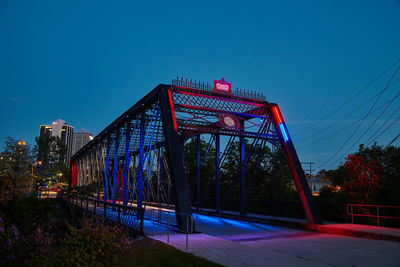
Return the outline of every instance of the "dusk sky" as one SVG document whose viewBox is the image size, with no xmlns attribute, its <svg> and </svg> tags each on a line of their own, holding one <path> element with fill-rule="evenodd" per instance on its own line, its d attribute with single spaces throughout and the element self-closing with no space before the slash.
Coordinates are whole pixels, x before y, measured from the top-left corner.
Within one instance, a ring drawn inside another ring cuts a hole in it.
<svg viewBox="0 0 400 267">
<path fill-rule="evenodd" d="M 158 84 L 171 82 L 176 76 L 209 82 L 222 77 L 231 82 L 233 88 L 243 88 L 262 92 L 268 100 L 279 104 L 301 161 L 312 161 L 316 163 L 315 168 L 334 168 L 343 159 L 345 151 L 354 152 L 360 143 L 367 143 L 383 132 L 376 140 L 381 145 L 386 145 L 400 133 L 400 97 L 396 97 L 400 90 L 400 74 L 395 72 L 400 63 L 400 1 L 393 0 L 359 1 L 125 1 L 35 1 L 1 0 L 0 5 L 0 135 L 2 144 L 5 137 L 24 138 L 31 146 L 39 132 L 39 126 L 61 118 L 80 132 L 82 127 L 96 135 Z M 380 94 L 395 73 L 390 86 Z M 399 147 L 400 137 L 392 144 Z"/>
</svg>

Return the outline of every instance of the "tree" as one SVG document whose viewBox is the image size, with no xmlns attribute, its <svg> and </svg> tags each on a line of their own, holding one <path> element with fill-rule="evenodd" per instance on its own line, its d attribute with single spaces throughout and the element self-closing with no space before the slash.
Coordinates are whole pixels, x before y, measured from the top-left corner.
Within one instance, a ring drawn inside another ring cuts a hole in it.
<svg viewBox="0 0 400 267">
<path fill-rule="evenodd" d="M 193 140 L 188 141 L 190 142 L 185 143 L 184 148 L 184 152 L 185 158 L 184 160 L 186 175 L 188 179 L 188 183 L 192 193 L 193 199 L 194 200 L 197 198 L 195 196 L 197 191 L 196 186 L 197 188 L 197 141 Z M 208 194 L 209 187 L 211 180 L 215 175 L 215 149 L 216 148 L 212 147 L 209 152 L 204 162 L 202 162 L 200 171 L 201 181 L 200 179 L 201 185 L 200 184 L 201 191 L 200 195 L 203 200 Z M 205 140 L 201 139 L 200 142 L 200 158 L 203 159 L 206 153 L 208 145 Z"/>
<path fill-rule="evenodd" d="M 59 174 L 62 173 L 61 178 L 68 178 L 68 168 L 66 165 L 66 155 L 67 149 L 66 145 L 62 142 L 60 138 L 52 136 L 45 134 L 35 138 L 36 144 L 33 150 L 33 152 L 36 158 L 39 170 L 41 174 L 42 178 L 46 178 L 60 176 Z"/>
<path fill-rule="evenodd" d="M 334 170 L 321 170 L 320 173 L 322 173 L 331 181 L 333 186 L 342 186 L 345 182 L 349 182 L 351 178 L 350 177 L 346 168 L 343 164 L 336 169 Z"/>
<path fill-rule="evenodd" d="M 378 204 L 393 205 L 398 205 L 400 202 L 400 193 L 399 195 L 400 187 L 400 147 L 390 146 L 386 147 L 380 146 L 375 142 L 371 147 L 365 147 L 361 145 L 356 155 L 364 156 L 367 161 L 372 160 L 376 160 L 380 162 L 382 166 L 382 171 L 380 175 L 380 180 L 379 184 L 381 188 L 373 197 L 374 197 L 373 201 Z"/>
<path fill-rule="evenodd" d="M 355 155 L 349 154 L 345 166 L 348 172 L 350 177 L 353 179 L 346 183 L 345 184 L 345 190 L 348 190 L 350 196 L 356 201 L 360 203 L 367 204 L 371 199 L 371 198 L 381 186 L 380 186 L 382 170 L 382 165 L 379 160 L 372 159 L 368 160 L 362 155 Z"/>
<path fill-rule="evenodd" d="M 10 137 L 7 137 L 5 143 L 5 147 L 4 151 L 0 155 L 0 177 L 2 181 L 2 188 L 5 192 L 3 193 L 8 193 L 11 199 L 15 199 L 17 185 L 23 182 L 23 178 L 29 177 L 30 169 L 32 163 L 32 159 L 30 150 L 30 146 L 26 144 L 23 140 L 16 140 Z"/>
<path fill-rule="evenodd" d="M 368 201 L 378 204 L 387 205 L 398 205 L 400 202 L 400 194 L 398 193 L 400 190 L 400 148 L 392 146 L 384 147 L 375 143 L 370 147 L 365 147 L 364 145 L 360 145 L 358 152 L 351 155 L 351 159 L 348 158 L 346 164 L 340 166 L 334 170 L 325 171 L 327 177 L 331 180 L 333 185 L 342 189 L 337 192 L 337 194 L 343 194 L 343 198 L 345 202 L 354 201 L 366 201 L 365 194 L 361 199 L 358 192 L 353 192 L 349 187 L 351 186 L 356 187 L 356 182 L 363 171 L 365 176 L 373 175 L 365 168 L 377 168 L 374 172 L 378 171 L 378 179 L 374 182 L 378 183 L 372 190 L 368 195 Z M 361 165 L 356 169 L 355 169 L 358 162 Z M 368 179 L 368 183 L 372 183 L 372 181 Z M 357 191 L 362 189 L 353 188 Z M 364 185 L 358 185 L 362 187 Z M 363 184 L 365 185 L 366 180 Z"/>
<path fill-rule="evenodd" d="M 245 150 L 247 155 L 249 151 L 254 150 L 247 162 L 245 168 L 245 176 L 246 200 L 290 200 L 294 201 L 298 199 L 296 191 L 292 186 L 293 180 L 285 158 L 279 150 L 272 152 L 268 146 L 262 148 L 259 143 L 254 149 L 247 139 L 245 141 Z M 236 141 L 232 145 L 220 169 L 220 189 L 221 205 L 225 197 L 229 195 L 229 200 L 236 200 L 240 199 L 240 142 Z M 202 164 L 201 173 L 201 193 L 202 199 L 210 200 L 206 204 L 207 207 L 214 207 L 215 187 L 215 146 L 210 149 L 208 156 Z M 195 196 L 196 182 L 196 173 L 197 169 L 196 165 L 197 155 L 196 142 L 190 141 L 185 144 L 185 168 L 189 183 L 191 186 L 193 196 Z M 207 150 L 207 143 L 201 139 L 200 150 L 202 160 Z M 239 207 L 236 202 L 226 202 L 223 208 L 230 209 L 234 209 Z M 256 210 L 255 202 L 249 202 Z"/>
</svg>

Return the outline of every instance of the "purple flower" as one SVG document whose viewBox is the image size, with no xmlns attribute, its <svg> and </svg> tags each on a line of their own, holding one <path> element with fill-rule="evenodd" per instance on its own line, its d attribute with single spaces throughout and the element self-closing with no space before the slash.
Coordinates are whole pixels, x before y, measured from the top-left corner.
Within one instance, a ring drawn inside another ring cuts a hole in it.
<svg viewBox="0 0 400 267">
<path fill-rule="evenodd" d="M 19 235 L 18 230 L 16 226 L 12 225 L 12 226 L 16 240 L 20 239 L 19 238 Z"/>
</svg>

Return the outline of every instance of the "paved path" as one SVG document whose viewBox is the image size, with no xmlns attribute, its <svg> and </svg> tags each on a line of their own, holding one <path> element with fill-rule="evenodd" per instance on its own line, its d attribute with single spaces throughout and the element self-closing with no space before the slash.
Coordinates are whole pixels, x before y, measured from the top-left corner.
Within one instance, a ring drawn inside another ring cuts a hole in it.
<svg viewBox="0 0 400 267">
<path fill-rule="evenodd" d="M 188 252 L 227 266 L 354 266 L 400 266 L 400 243 L 396 242 L 377 240 L 328 234 L 269 225 L 258 223 L 254 223 L 237 220 L 200 215 L 195 215 L 196 228 L 203 233 L 189 235 Z M 165 228 L 157 226 L 153 236 L 152 231 L 152 226 L 151 222 L 145 222 L 145 232 L 149 237 L 167 243 L 167 233 Z M 186 242 L 186 234 L 172 232 L 169 244 L 185 252 Z"/>
<path fill-rule="evenodd" d="M 336 235 L 272 225 L 256 222 L 250 222 L 233 219 L 194 214 L 196 227 L 201 233 L 188 235 L 188 252 L 227 266 L 380 266 L 400 266 L 400 242 L 387 241 Z M 360 231 L 375 234 L 382 234 L 396 237 L 400 236 L 400 230 L 396 229 L 384 228 L 346 224 L 332 224 L 320 226 L 332 231 L 333 229 L 343 235 L 347 231 Z M 144 234 L 154 239 L 167 243 L 168 233 L 166 226 L 155 226 L 153 231 L 153 224 L 148 220 L 144 220 Z M 186 252 L 186 234 L 171 232 L 168 244 Z M 107 214 L 108 219 L 116 221 L 116 213 L 109 210 Z M 131 221 L 123 216 L 120 223 L 128 225 Z M 171 214 L 171 224 L 175 223 L 175 215 Z M 168 217 L 167 213 L 162 213 L 163 221 Z M 103 215 L 103 209 L 96 210 L 99 215 Z M 146 210 L 146 216 L 149 217 L 150 212 Z"/>
</svg>

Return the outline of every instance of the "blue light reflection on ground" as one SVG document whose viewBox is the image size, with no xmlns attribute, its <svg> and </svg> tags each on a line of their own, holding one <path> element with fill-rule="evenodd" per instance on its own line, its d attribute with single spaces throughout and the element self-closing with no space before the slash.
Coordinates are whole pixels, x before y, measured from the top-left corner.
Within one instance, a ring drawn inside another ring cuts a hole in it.
<svg viewBox="0 0 400 267">
<path fill-rule="evenodd" d="M 222 221 L 230 225 L 243 230 L 261 230 L 256 227 L 252 226 L 251 223 L 247 222 L 223 218 Z"/>
<path fill-rule="evenodd" d="M 275 234 L 286 232 L 284 228 L 277 226 L 273 226 L 265 224 L 253 222 L 247 222 L 242 220 L 238 220 L 226 218 L 212 216 L 197 214 L 193 214 L 196 229 L 204 233 L 214 236 L 227 236 L 235 234 L 239 234 L 251 233 L 265 235 L 277 235 Z M 107 218 L 115 222 L 117 221 L 117 211 L 107 210 Z M 152 232 L 153 226 L 148 218 L 144 220 L 145 232 Z M 155 225 L 155 232 L 164 232 L 168 230 L 165 225 Z M 121 219 L 121 224 L 130 226 L 128 220 L 122 214 Z M 171 224 L 176 223 L 174 214 L 171 214 Z M 100 215 L 104 215 L 104 210 L 98 209 L 96 213 Z M 166 216 L 162 216 L 162 221 L 166 223 L 168 221 Z"/>
<path fill-rule="evenodd" d="M 223 221 L 222 223 L 221 218 L 210 216 L 203 215 L 197 214 L 193 214 L 193 219 L 195 220 L 195 224 L 197 222 L 201 223 L 205 223 L 217 226 L 221 226 L 223 225 Z"/>
<path fill-rule="evenodd" d="M 192 214 L 195 221 L 196 229 L 212 235 L 220 235 L 236 233 L 247 233 L 252 232 L 256 233 L 261 232 L 280 232 L 284 231 L 280 227 L 276 227 L 260 223 L 250 222 L 225 218 L 204 215 L 196 214 Z"/>
<path fill-rule="evenodd" d="M 258 227 L 262 228 L 266 230 L 275 231 L 282 231 L 279 227 L 275 227 L 270 225 L 267 225 L 259 223 L 252 223 Z"/>
</svg>

